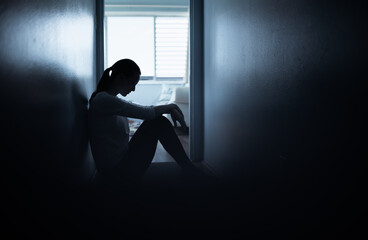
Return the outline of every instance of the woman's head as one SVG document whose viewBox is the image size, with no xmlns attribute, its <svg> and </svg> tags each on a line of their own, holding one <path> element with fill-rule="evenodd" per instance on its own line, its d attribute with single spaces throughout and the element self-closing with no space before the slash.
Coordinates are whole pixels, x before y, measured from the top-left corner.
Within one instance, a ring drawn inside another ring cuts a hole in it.
<svg viewBox="0 0 368 240">
<path fill-rule="evenodd" d="M 138 83 L 141 73 L 139 66 L 133 61 L 129 59 L 123 59 L 118 61 L 113 65 L 105 70 L 97 86 L 96 91 L 92 95 L 90 101 L 98 92 L 105 91 L 109 92 L 115 95 L 119 93 L 124 96 L 135 90 L 135 85 Z"/>
</svg>

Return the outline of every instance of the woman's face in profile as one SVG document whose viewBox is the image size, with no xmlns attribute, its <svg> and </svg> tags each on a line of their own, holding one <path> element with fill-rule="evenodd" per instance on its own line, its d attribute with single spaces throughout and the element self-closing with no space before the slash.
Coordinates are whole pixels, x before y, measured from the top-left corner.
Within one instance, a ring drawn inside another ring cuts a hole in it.
<svg viewBox="0 0 368 240">
<path fill-rule="evenodd" d="M 138 75 L 134 77 L 130 78 L 126 78 L 125 76 L 120 75 L 118 81 L 120 83 L 118 87 L 119 88 L 118 91 L 123 97 L 127 96 L 130 92 L 135 91 L 135 87 L 136 85 L 139 81 L 140 76 Z"/>
</svg>

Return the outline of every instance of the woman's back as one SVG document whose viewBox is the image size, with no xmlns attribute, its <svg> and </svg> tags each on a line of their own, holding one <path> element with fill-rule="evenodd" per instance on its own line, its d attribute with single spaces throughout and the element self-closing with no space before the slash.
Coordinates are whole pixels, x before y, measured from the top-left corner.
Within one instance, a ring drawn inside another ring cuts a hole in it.
<svg viewBox="0 0 368 240">
<path fill-rule="evenodd" d="M 89 132 L 91 148 L 98 170 L 104 169 L 106 170 L 111 169 L 118 164 L 120 160 L 124 157 L 128 147 L 129 135 L 129 126 L 127 118 L 116 114 L 111 107 L 112 98 L 118 98 L 113 96 L 112 96 L 105 92 L 99 92 L 91 102 L 90 105 L 88 117 L 89 121 Z"/>
</svg>

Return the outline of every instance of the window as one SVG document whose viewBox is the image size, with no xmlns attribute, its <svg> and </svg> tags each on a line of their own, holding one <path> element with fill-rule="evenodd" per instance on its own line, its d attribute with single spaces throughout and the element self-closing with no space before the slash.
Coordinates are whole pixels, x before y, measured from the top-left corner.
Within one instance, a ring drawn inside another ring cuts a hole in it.
<svg viewBox="0 0 368 240">
<path fill-rule="evenodd" d="M 137 62 L 141 69 L 141 80 L 166 81 L 184 81 L 187 72 L 188 48 L 188 28 L 189 20 L 187 15 L 164 12 L 157 11 L 128 13 L 124 12 L 116 12 L 113 14 L 106 14 L 106 47 L 106 51 L 105 68 L 111 65 L 121 58 L 130 58 Z"/>
<path fill-rule="evenodd" d="M 152 17 L 107 17 L 107 67 L 112 65 L 121 58 L 128 58 L 132 59 L 140 66 L 142 74 L 141 75 L 145 77 L 154 76 L 154 22 Z"/>
</svg>

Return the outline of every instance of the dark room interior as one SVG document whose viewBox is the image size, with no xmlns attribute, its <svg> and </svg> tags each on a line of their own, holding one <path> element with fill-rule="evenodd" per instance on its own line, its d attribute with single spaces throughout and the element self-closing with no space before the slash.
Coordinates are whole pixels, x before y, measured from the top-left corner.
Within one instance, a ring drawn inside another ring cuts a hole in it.
<svg viewBox="0 0 368 240">
<path fill-rule="evenodd" d="M 335 238 L 341 235 L 349 240 L 366 233 L 367 199 L 365 195 L 367 161 L 366 102 L 367 15 L 368 8 L 364 1 L 254 0 L 191 0 L 193 44 L 195 52 L 191 54 L 193 81 L 199 81 L 201 87 L 193 90 L 202 99 L 202 103 L 192 102 L 201 120 L 190 125 L 200 133 L 199 139 L 190 139 L 200 146 L 194 160 L 213 174 L 209 179 L 183 179 L 178 176 L 178 167 L 174 162 L 152 164 L 144 184 L 137 186 L 117 186 L 99 178 L 90 148 L 87 127 L 88 100 L 101 74 L 99 10 L 104 0 L 41 0 L 35 1 L 14 0 L 0 2 L 0 47 L 1 177 L 1 202 L 2 234 L 16 237 L 43 236 L 51 238 L 109 238 L 166 236 L 196 238 L 223 237 L 227 239 L 238 237 L 274 238 L 287 235 L 293 238 Z"/>
</svg>

